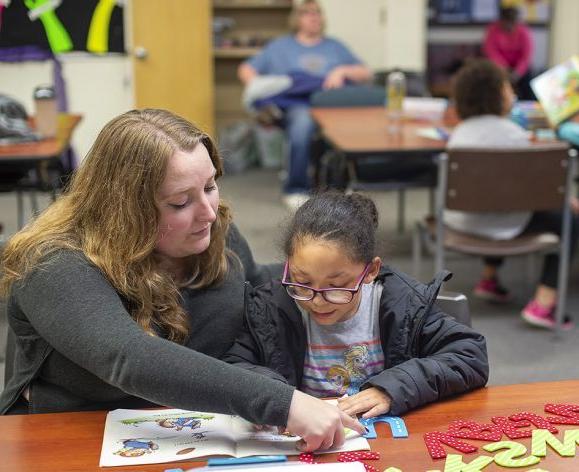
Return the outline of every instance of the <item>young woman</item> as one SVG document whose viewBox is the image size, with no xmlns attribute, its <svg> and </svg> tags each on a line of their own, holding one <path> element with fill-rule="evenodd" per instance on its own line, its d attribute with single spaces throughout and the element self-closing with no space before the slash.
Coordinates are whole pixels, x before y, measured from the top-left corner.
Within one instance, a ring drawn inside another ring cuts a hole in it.
<svg viewBox="0 0 579 472">
<path fill-rule="evenodd" d="M 437 294 L 448 273 L 439 274 L 431 284 L 424 285 L 389 267 L 382 268 L 375 247 L 378 214 L 373 201 L 358 194 L 325 193 L 314 196 L 299 208 L 289 226 L 285 240 L 286 265 L 283 280 L 251 291 L 246 301 L 245 328 L 225 358 L 229 362 L 276 378 L 318 397 L 350 395 L 339 400 L 340 407 L 348 414 L 363 414 L 365 418 L 386 413 L 397 415 L 424 404 L 485 385 L 488 377 L 488 363 L 485 340 L 482 336 L 440 311 L 435 304 Z"/>
<path fill-rule="evenodd" d="M 305 90 L 316 91 L 304 86 L 309 82 L 317 83 L 316 77 L 324 89 L 339 88 L 350 82 L 359 83 L 370 81 L 372 74 L 371 70 L 366 66 L 340 41 L 324 35 L 325 21 L 322 9 L 317 0 L 303 0 L 294 3 L 290 19 L 291 34 L 283 36 L 272 41 L 257 55 L 242 63 L 238 70 L 238 76 L 244 85 L 249 85 L 256 77 L 301 74 L 311 78 L 298 87 L 298 96 L 303 95 Z M 315 123 L 311 117 L 308 103 L 302 103 L 294 98 L 294 103 L 284 108 L 283 125 L 287 134 L 290 150 L 288 174 L 283 191 L 285 204 L 293 211 L 306 200 L 311 188 L 311 184 L 308 174 L 311 141 L 316 129 Z"/>
<path fill-rule="evenodd" d="M 220 200 L 216 182 L 223 170 L 213 140 L 187 121 L 164 110 L 130 111 L 106 124 L 84 162 L 74 176 L 68 191 L 6 245 L 2 257 L 3 277 L 0 284 L 7 301 L 8 319 L 16 341 L 14 372 L 0 398 L 0 413 L 29 412 L 33 413 L 93 409 L 135 408 L 153 404 L 196 410 L 237 414 L 257 424 L 286 425 L 289 431 L 303 437 L 309 450 L 343 443 L 343 425 L 361 431 L 361 425 L 336 409 L 276 381 L 232 367 L 212 357 L 220 357 L 231 345 L 241 324 L 243 305 L 243 285 L 246 278 L 257 278 L 251 254 L 241 235 L 230 224 L 230 210 Z"/>
</svg>

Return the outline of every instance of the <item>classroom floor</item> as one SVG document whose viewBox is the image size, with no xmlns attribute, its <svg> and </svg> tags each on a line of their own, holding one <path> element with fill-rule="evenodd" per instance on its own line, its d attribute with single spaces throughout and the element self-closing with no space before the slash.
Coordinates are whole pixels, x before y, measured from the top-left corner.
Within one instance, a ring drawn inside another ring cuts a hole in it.
<svg viewBox="0 0 579 472">
<path fill-rule="evenodd" d="M 533 288 L 527 282 L 527 265 L 525 259 L 508 259 L 502 271 L 502 279 L 505 285 L 511 289 L 515 297 L 510 305 L 497 306 L 472 298 L 469 293 L 477 280 L 481 264 L 477 259 L 451 255 L 447 261 L 447 268 L 455 274 L 453 279 L 446 284 L 446 289 L 465 293 L 469 298 L 473 326 L 487 337 L 491 369 L 490 384 L 504 384 L 577 378 L 579 374 L 577 363 L 579 357 L 578 328 L 556 338 L 551 332 L 534 328 L 526 324 L 520 319 L 519 312 L 530 296 Z M 249 242 L 258 262 L 282 261 L 280 236 L 284 221 L 289 217 L 280 199 L 280 185 L 276 172 L 257 169 L 242 174 L 224 177 L 220 183 L 221 195 L 232 207 L 236 223 Z M 386 263 L 393 265 L 404 271 L 411 272 L 411 254 L 412 228 L 415 221 L 423 216 L 428 208 L 428 193 L 424 190 L 407 191 L 406 231 L 400 235 L 396 229 L 397 202 L 396 193 L 375 192 L 371 193 L 379 207 L 381 218 L 379 233 L 380 255 Z M 568 311 L 579 326 L 579 259 L 572 263 L 569 287 Z M 14 231 L 16 223 L 15 197 L 11 195 L 0 195 L 0 214 L 7 232 Z M 425 259 L 419 279 L 426 281 L 432 276 L 432 258 Z M 6 323 L 3 308 L 0 313 L 0 353 L 4 353 L 4 341 Z M 0 389 L 3 385 L 3 360 L 0 354 Z M 541 261 L 536 261 L 537 271 Z"/>
</svg>

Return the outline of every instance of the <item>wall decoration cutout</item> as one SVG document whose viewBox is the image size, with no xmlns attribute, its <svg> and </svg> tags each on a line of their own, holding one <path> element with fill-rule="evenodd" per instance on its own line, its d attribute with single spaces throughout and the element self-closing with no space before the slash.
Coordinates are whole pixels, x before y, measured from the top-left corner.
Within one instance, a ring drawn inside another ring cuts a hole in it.
<svg viewBox="0 0 579 472">
<path fill-rule="evenodd" d="M 5 47 L 34 46 L 57 53 L 73 51 L 86 51 L 95 53 L 124 52 L 124 33 L 123 22 L 124 0 L 0 0 L 0 48 Z"/>
</svg>

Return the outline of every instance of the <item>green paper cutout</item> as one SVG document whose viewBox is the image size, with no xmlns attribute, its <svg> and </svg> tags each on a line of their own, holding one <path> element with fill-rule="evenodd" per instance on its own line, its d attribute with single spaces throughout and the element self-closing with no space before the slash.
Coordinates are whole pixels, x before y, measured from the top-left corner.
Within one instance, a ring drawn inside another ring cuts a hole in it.
<svg viewBox="0 0 579 472">
<path fill-rule="evenodd" d="M 96 53 L 106 53 L 108 50 L 108 43 L 110 22 L 112 13 L 116 0 L 99 0 L 99 2 L 95 8 L 91 21 L 87 38 L 87 50 Z"/>
<path fill-rule="evenodd" d="M 48 41 L 52 51 L 56 53 L 64 52 L 72 50 L 73 44 L 71 39 L 67 31 L 54 12 L 50 7 L 51 0 L 23 0 L 30 12 L 37 9 L 45 9 L 39 16 L 45 30 Z"/>
<path fill-rule="evenodd" d="M 534 465 L 540 462 L 540 458 L 532 455 L 526 458 L 516 459 L 519 457 L 527 453 L 527 448 L 523 445 L 519 443 L 511 441 L 502 441 L 484 445 L 483 449 L 489 452 L 494 452 L 501 449 L 507 449 L 506 451 L 498 453 L 494 457 L 495 463 L 500 466 L 510 468 L 524 467 Z"/>
<path fill-rule="evenodd" d="M 551 433 L 547 430 L 541 430 L 534 430 L 532 437 L 532 455 L 545 458 L 547 449 L 547 444 L 556 452 L 563 457 L 574 457 L 576 454 L 576 445 L 579 445 L 579 429 L 564 431 L 564 439 L 563 444 Z"/>
<path fill-rule="evenodd" d="M 467 464 L 463 462 L 463 458 L 461 455 L 453 454 L 448 454 L 445 463 L 445 467 L 444 472 L 480 472 L 488 465 L 494 461 L 494 458 L 490 456 L 485 456 L 483 455 L 476 458 L 471 462 Z"/>
</svg>

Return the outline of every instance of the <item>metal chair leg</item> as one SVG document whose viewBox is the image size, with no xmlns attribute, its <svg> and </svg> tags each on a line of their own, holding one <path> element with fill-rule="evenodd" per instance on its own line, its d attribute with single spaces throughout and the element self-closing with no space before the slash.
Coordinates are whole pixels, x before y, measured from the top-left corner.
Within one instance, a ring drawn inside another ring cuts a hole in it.
<svg viewBox="0 0 579 472">
<path fill-rule="evenodd" d="M 29 191 L 29 195 L 30 199 L 32 212 L 35 217 L 38 214 L 39 210 L 38 200 L 36 192 L 33 188 L 32 190 Z"/>
<path fill-rule="evenodd" d="M 559 267 L 557 287 L 557 305 L 555 315 L 555 330 L 556 336 L 560 334 L 563 322 L 566 306 L 568 282 L 570 258 L 571 215 L 570 202 L 571 191 L 576 170 L 576 155 L 570 154 L 567 176 L 565 198 L 565 202 L 564 206 L 559 256 Z"/>
<path fill-rule="evenodd" d="M 398 189 L 398 210 L 397 221 L 398 231 L 400 234 L 404 233 L 405 229 L 405 189 Z"/>
<path fill-rule="evenodd" d="M 422 237 L 420 224 L 417 223 L 414 230 L 413 235 L 413 247 L 412 251 L 413 263 L 413 273 L 414 277 L 418 279 L 420 278 L 422 257 Z"/>
<path fill-rule="evenodd" d="M 527 287 L 533 287 L 536 283 L 535 275 L 536 273 L 536 261 L 534 253 L 527 254 L 526 261 L 527 268 L 526 273 L 527 283 Z"/>
<path fill-rule="evenodd" d="M 17 218 L 18 230 L 22 229 L 24 225 L 24 219 L 25 221 L 24 212 L 24 207 L 23 194 L 22 190 L 18 190 L 16 191 L 17 203 Z"/>
</svg>

